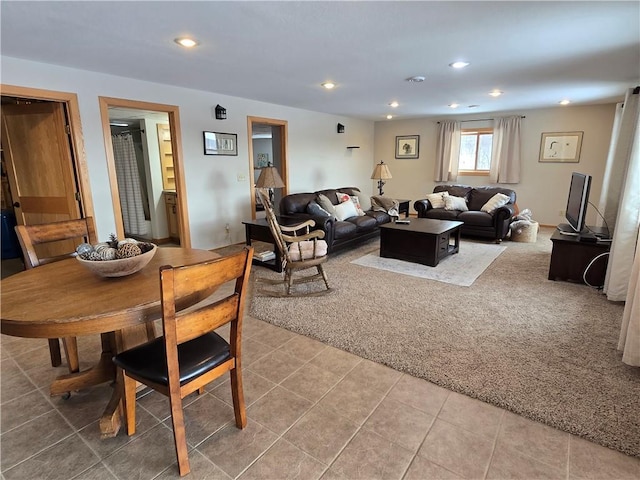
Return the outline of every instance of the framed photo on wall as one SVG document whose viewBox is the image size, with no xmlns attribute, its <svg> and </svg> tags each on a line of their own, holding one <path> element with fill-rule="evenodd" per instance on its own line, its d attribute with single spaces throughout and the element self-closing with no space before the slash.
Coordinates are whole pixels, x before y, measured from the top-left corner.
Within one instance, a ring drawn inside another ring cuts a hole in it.
<svg viewBox="0 0 640 480">
<path fill-rule="evenodd" d="M 539 162 L 548 163 L 579 163 L 583 134 L 582 130 L 578 132 L 562 132 L 542 133 Z"/>
<path fill-rule="evenodd" d="M 204 141 L 204 155 L 222 155 L 237 156 L 237 134 L 203 131 Z"/>
<path fill-rule="evenodd" d="M 411 135 L 407 136 L 396 136 L 395 159 L 417 159 L 419 154 L 419 135 Z"/>
</svg>

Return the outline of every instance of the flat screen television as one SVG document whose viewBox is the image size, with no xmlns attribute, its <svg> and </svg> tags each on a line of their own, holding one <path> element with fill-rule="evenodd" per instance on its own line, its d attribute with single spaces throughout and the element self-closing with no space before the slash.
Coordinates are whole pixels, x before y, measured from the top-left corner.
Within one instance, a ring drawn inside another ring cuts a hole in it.
<svg viewBox="0 0 640 480">
<path fill-rule="evenodd" d="M 560 232 L 569 235 L 578 235 L 585 230 L 585 221 L 589 198 L 590 187 L 592 179 L 592 176 L 576 172 L 572 172 L 571 180 L 565 215 L 568 224 L 561 224 L 558 228 Z"/>
</svg>

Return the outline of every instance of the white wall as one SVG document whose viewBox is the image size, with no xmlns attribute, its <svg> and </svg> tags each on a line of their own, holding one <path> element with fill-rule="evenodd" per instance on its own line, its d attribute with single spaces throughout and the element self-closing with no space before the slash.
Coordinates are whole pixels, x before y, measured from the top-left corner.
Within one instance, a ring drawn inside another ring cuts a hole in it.
<svg viewBox="0 0 640 480">
<path fill-rule="evenodd" d="M 141 121 L 141 125 L 144 131 L 143 139 L 145 140 L 145 164 L 147 179 L 146 177 L 150 207 L 151 226 L 150 233 L 151 238 L 158 239 L 165 239 L 169 237 L 169 231 L 167 217 L 167 213 L 164 196 L 162 164 L 159 140 L 157 126 L 159 124 L 168 125 L 168 118 L 164 121 L 157 119 L 157 114 L 152 118 L 145 118 Z"/>
<path fill-rule="evenodd" d="M 563 212 L 567 201 L 571 172 L 576 171 L 592 175 L 593 179 L 590 196 L 591 202 L 598 206 L 615 112 L 615 104 L 590 106 L 570 106 L 517 112 L 457 117 L 462 120 L 513 115 L 524 115 L 521 126 L 522 148 L 521 183 L 503 186 L 516 190 L 519 209 L 531 209 L 535 220 L 546 225 L 556 225 L 565 221 Z M 376 163 L 382 160 L 389 165 L 393 178 L 385 184 L 385 194 L 399 198 L 419 199 L 433 191 L 437 122 L 440 118 L 408 119 L 376 122 L 374 155 Z M 541 136 L 542 132 L 564 132 L 583 131 L 583 141 L 579 163 L 538 163 Z M 398 160 L 394 158 L 395 139 L 396 135 L 420 135 L 419 159 L 414 160 Z M 488 177 L 476 176 L 459 176 L 456 183 L 472 185 L 488 185 Z M 588 210 L 587 221 L 589 225 L 599 224 L 596 210 L 591 206 Z M 479 123 L 474 122 L 467 125 L 477 127 Z"/>
<path fill-rule="evenodd" d="M 251 218 L 250 203 L 249 170 L 251 163 L 248 154 L 247 116 L 273 118 L 288 121 L 289 192 L 300 192 L 351 185 L 360 187 L 366 194 L 372 194 L 374 184 L 369 178 L 374 165 L 373 152 L 374 122 L 314 112 L 217 94 L 74 69 L 2 56 L 1 61 L 3 84 L 75 93 L 78 97 L 83 133 L 99 238 L 104 239 L 115 227 L 106 162 L 105 149 L 97 97 L 104 96 L 179 106 L 180 114 L 186 187 L 192 242 L 193 248 L 214 248 L 245 240 L 242 220 Z M 218 131 L 238 134 L 238 156 L 204 156 L 202 131 Z M 211 107 L 221 103 L 227 110 L 227 120 L 214 120 Z M 337 122 L 346 125 L 346 134 L 336 134 Z M 225 223 L 231 225 L 231 238 L 226 236 Z M 346 145 L 361 145 L 359 150 L 347 150 Z M 215 77 L 210 81 L 215 86 Z"/>
</svg>

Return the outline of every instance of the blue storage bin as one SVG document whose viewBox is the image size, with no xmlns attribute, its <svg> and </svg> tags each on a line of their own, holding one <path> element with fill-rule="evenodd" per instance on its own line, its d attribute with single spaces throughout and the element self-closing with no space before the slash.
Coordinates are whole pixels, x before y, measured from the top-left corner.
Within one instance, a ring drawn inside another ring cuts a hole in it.
<svg viewBox="0 0 640 480">
<path fill-rule="evenodd" d="M 21 250 L 17 236 L 14 228 L 16 225 L 16 218 L 13 210 L 2 210 L 1 213 L 2 217 L 1 226 L 1 258 L 6 259 L 17 258 L 21 257 Z"/>
</svg>

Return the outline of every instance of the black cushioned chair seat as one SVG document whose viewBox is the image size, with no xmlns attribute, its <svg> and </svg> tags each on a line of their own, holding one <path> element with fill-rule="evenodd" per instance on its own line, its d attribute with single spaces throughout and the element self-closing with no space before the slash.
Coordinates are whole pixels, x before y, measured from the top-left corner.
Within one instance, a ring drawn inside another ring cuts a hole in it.
<svg viewBox="0 0 640 480">
<path fill-rule="evenodd" d="M 180 384 L 187 383 L 192 379 L 212 369 L 230 358 L 229 344 L 215 332 L 211 332 L 177 346 L 180 369 Z M 168 375 L 165 352 L 164 338 L 160 337 L 150 342 L 120 353 L 113 358 L 114 363 L 128 372 L 133 376 L 138 376 L 159 384 L 168 385 Z"/>
</svg>

